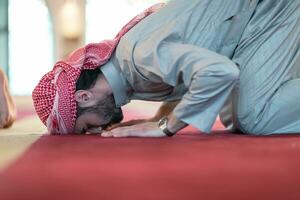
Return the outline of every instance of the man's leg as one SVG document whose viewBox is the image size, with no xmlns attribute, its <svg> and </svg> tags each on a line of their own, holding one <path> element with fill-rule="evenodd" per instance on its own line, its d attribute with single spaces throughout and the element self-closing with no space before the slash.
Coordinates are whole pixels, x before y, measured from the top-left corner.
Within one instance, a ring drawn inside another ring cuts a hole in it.
<svg viewBox="0 0 300 200">
<path fill-rule="evenodd" d="M 245 31 L 240 43 L 232 60 L 240 65 L 240 81 L 238 97 L 236 99 L 236 109 L 235 117 L 238 122 L 239 127 L 245 132 L 253 134 L 294 133 L 300 133 L 300 81 L 298 72 L 300 67 L 300 5 L 299 1 L 279 1 L 265 0 L 258 6 L 257 10 Z"/>
<path fill-rule="evenodd" d="M 0 69 L 0 128 L 7 128 L 11 126 L 15 120 L 16 116 L 16 108 L 13 100 L 8 88 L 8 83 L 7 78 L 4 72 Z"/>
</svg>

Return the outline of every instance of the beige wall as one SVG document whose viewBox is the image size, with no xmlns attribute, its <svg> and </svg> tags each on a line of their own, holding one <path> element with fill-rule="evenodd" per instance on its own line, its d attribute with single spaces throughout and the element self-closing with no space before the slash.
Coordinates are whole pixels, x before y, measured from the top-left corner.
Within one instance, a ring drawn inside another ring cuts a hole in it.
<svg viewBox="0 0 300 200">
<path fill-rule="evenodd" d="M 63 20 L 61 17 L 60 12 L 66 0 L 45 0 L 50 12 L 53 24 L 55 43 L 56 60 L 59 60 L 65 57 L 71 52 L 75 49 L 84 45 L 85 41 L 85 5 L 86 1 L 84 0 L 72 0 L 79 4 L 79 19 L 78 24 L 80 27 L 80 33 L 78 37 L 74 38 L 67 38 L 63 35 L 61 27 Z"/>
</svg>

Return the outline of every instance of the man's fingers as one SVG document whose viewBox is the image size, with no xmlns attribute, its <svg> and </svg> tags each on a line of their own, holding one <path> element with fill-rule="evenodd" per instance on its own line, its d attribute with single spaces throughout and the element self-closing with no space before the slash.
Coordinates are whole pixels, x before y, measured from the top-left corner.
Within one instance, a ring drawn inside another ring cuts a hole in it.
<svg viewBox="0 0 300 200">
<path fill-rule="evenodd" d="M 106 137 L 126 137 L 124 136 L 123 135 L 122 131 L 117 131 L 113 130 L 115 131 L 106 131 L 101 134 L 101 136 Z"/>
<path fill-rule="evenodd" d="M 112 130 L 103 132 L 101 135 L 101 136 L 106 137 L 126 137 L 130 136 L 131 131 L 132 132 L 130 128 L 122 127 L 124 128 L 120 127 L 122 128 L 117 128 Z"/>
<path fill-rule="evenodd" d="M 106 132 L 102 132 L 101 135 L 103 137 L 112 137 L 111 134 L 111 132 L 109 131 L 104 131 Z"/>
</svg>

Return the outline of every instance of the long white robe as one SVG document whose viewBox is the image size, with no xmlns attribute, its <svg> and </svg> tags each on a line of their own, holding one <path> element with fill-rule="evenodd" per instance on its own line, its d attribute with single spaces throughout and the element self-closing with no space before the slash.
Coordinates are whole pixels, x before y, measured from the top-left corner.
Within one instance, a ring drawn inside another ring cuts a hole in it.
<svg viewBox="0 0 300 200">
<path fill-rule="evenodd" d="M 300 92 L 295 96 L 295 90 L 299 91 L 300 86 L 295 74 L 299 67 L 299 14 L 300 1 L 280 0 L 173 0 L 166 7 L 146 18 L 127 33 L 120 41 L 112 61 L 132 89 L 129 98 L 156 101 L 166 101 L 181 100 L 173 112 L 177 118 L 208 133 L 225 103 L 221 116 L 226 126 L 238 128 L 246 133 L 263 134 L 282 132 L 300 132 L 300 108 L 299 104 Z M 284 102 L 288 102 L 296 111 L 292 113 L 288 111 L 281 112 L 286 106 Z M 292 85 L 286 89 L 282 88 L 284 84 Z M 285 93 L 294 93 L 292 97 L 286 95 Z M 282 122 L 277 127 L 271 124 Z"/>
</svg>

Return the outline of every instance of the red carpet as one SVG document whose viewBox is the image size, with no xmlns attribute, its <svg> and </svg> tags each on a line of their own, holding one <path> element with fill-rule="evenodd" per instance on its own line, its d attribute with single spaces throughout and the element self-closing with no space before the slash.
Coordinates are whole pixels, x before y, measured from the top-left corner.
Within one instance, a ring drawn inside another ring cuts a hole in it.
<svg viewBox="0 0 300 200">
<path fill-rule="evenodd" d="M 283 136 L 257 137 L 233 134 L 217 131 L 210 135 L 205 135 L 190 128 L 172 138 L 154 139 L 129 138 L 119 139 L 102 138 L 98 136 L 44 136 L 34 144 L 24 155 L 5 171 L 0 174 L 0 200 L 65 200 L 69 199 L 76 200 L 128 200 L 218 200 L 300 200 L 300 136 Z M 214 128 L 220 128 L 219 123 Z"/>
<path fill-rule="evenodd" d="M 26 200 L 41 199 L 45 200 L 62 199 L 99 199 L 168 199 L 172 200 L 193 199 L 197 200 L 202 199 L 223 199 L 251 200 L 256 199 L 269 200 L 300 200 L 300 136 L 253 137 L 219 133 L 209 136 L 201 134 L 189 134 L 185 133 L 170 139 L 105 139 L 95 136 L 45 136 L 32 146 L 27 153 L 5 172 L 0 175 L 0 200 Z"/>
</svg>

